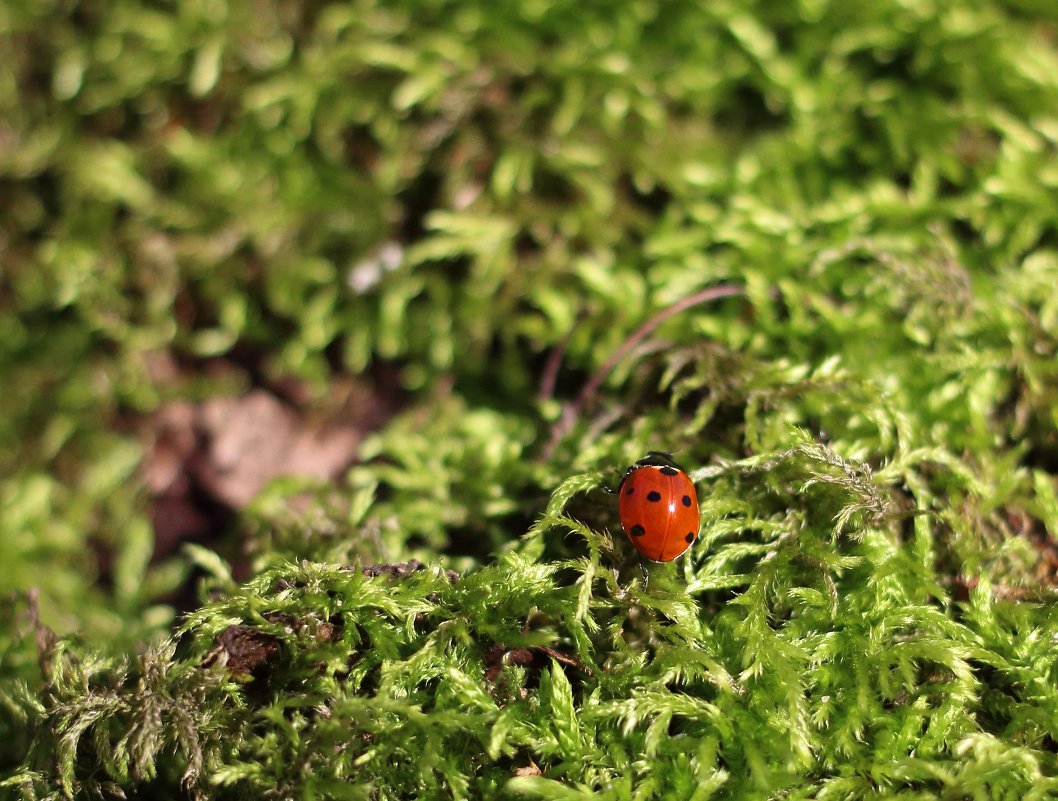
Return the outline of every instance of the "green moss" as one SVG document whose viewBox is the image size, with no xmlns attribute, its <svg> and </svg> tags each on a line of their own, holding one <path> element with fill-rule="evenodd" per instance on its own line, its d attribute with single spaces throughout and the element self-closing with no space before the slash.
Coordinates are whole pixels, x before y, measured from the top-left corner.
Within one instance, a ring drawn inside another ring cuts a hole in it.
<svg viewBox="0 0 1058 801">
<path fill-rule="evenodd" d="M 561 514 L 558 501 L 530 537 L 492 563 L 455 579 L 434 568 L 375 578 L 336 564 L 279 565 L 186 618 L 179 641 L 150 649 L 134 665 L 57 659 L 39 756 L 17 780 L 45 795 L 50 786 L 78 794 L 112 781 L 159 793 L 182 779 L 194 794 L 402 798 L 412 795 L 488 797 L 507 790 L 548 798 L 573 789 L 616 798 L 720 793 L 729 798 L 781 792 L 799 797 L 942 797 L 951 791 L 1044 797 L 1054 780 L 1055 638 L 1058 620 L 1053 603 L 1000 601 L 986 579 L 963 601 L 953 600 L 935 566 L 929 517 L 918 517 L 905 543 L 890 530 L 866 526 L 852 539 L 795 519 L 819 500 L 809 489 L 785 516 L 756 523 L 707 507 L 702 549 L 681 565 L 654 567 L 649 591 L 639 578 L 621 580 L 611 556 L 622 544 Z M 540 558 L 570 531 L 577 534 L 585 556 L 549 562 Z M 748 494 L 774 483 L 749 465 L 728 471 Z M 790 457 L 790 472 L 806 479 L 816 471 L 812 457 Z M 555 497 L 591 486 L 592 480 L 572 479 Z M 532 766 L 544 776 L 515 778 L 516 770 Z M 52 735 L 58 769 L 49 768 Z"/>
<path fill-rule="evenodd" d="M 1058 255 L 1055 232 L 1058 60 L 1054 9 L 1043 3 L 706 4 L 248 3 L 11 3 L 0 10 L 0 513 L 0 557 L 10 602 L 0 612 L 0 760 L 9 793 L 42 798 L 108 793 L 233 797 L 1044 798 L 1056 792 L 1054 547 L 1058 526 Z M 397 376 L 400 408 L 361 444 L 361 461 L 337 487 L 288 478 L 269 486 L 235 524 L 253 552 L 246 583 L 204 548 L 155 561 L 141 464 L 143 419 L 163 403 L 295 379 L 318 401 L 337 378 L 386 370 Z M 650 448 L 674 451 L 699 484 L 704 536 L 688 557 L 641 576 L 602 485 Z M 552 427 L 591 376 L 652 314 L 722 281 L 746 290 L 668 319 L 607 377 L 550 449 Z M 200 603 L 173 629 L 172 594 L 195 568 L 202 577 Z M 188 367 L 185 379 L 157 382 L 159 354 Z M 359 566 L 414 560 L 427 566 L 364 576 Z M 233 368 L 220 383 L 205 376 L 204 364 L 219 357 Z"/>
</svg>

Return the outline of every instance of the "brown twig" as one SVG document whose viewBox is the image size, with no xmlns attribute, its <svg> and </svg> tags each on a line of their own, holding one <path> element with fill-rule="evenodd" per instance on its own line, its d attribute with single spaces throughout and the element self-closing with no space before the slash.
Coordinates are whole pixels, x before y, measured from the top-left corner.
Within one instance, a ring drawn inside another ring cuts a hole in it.
<svg viewBox="0 0 1058 801">
<path fill-rule="evenodd" d="M 584 385 L 572 402 L 565 404 L 559 418 L 552 426 L 550 439 L 540 458 L 545 461 L 551 457 L 560 440 L 569 432 L 585 406 L 593 399 L 599 388 L 616 366 L 662 323 L 694 306 L 720 299 L 744 294 L 744 287 L 737 284 L 722 284 L 699 291 L 676 302 L 656 314 L 645 322 L 622 343 Z"/>
<path fill-rule="evenodd" d="M 39 588 L 31 587 L 26 594 L 28 619 L 36 639 L 38 663 L 42 674 L 49 682 L 53 680 L 53 663 L 58 639 L 54 632 L 40 620 L 39 596 Z"/>
<path fill-rule="evenodd" d="M 538 399 L 544 401 L 549 400 L 553 397 L 557 381 L 558 373 L 572 334 L 572 329 L 568 335 L 551 350 L 545 363 L 538 389 Z"/>
</svg>

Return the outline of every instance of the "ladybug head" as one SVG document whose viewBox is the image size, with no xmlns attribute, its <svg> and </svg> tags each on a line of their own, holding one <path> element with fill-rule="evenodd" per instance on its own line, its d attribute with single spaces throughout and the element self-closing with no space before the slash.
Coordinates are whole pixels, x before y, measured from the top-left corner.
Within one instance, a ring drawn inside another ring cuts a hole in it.
<svg viewBox="0 0 1058 801">
<path fill-rule="evenodd" d="M 670 466 L 679 468 L 679 466 L 674 460 L 671 453 L 656 451 L 649 451 L 646 456 L 640 459 L 636 462 L 636 466 Z"/>
<path fill-rule="evenodd" d="M 671 453 L 656 451 L 649 451 L 647 455 L 637 461 L 627 469 L 615 492 L 620 493 L 625 483 L 636 470 L 641 467 L 648 466 L 671 467 L 682 471 L 682 469 L 673 459 Z"/>
</svg>

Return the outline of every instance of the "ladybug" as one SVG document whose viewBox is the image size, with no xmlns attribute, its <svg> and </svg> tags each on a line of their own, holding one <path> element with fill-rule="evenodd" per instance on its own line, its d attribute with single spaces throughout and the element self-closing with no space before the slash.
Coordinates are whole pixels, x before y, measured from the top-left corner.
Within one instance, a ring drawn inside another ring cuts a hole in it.
<svg viewBox="0 0 1058 801">
<path fill-rule="evenodd" d="M 685 552 L 698 538 L 700 519 L 695 487 L 688 474 L 673 461 L 670 454 L 651 451 L 627 470 L 618 488 L 620 520 L 626 534 L 635 548 L 646 559 L 657 562 L 671 562 Z"/>
</svg>

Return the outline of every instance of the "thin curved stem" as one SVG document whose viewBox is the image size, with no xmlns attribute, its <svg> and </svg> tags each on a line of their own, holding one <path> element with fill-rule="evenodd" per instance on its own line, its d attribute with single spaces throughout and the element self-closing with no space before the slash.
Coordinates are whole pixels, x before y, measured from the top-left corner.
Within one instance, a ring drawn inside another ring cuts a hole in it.
<svg viewBox="0 0 1058 801">
<path fill-rule="evenodd" d="M 559 418 L 552 427 L 550 439 L 542 454 L 542 459 L 548 459 L 563 436 L 568 433 L 584 407 L 593 399 L 599 388 L 616 366 L 662 323 L 694 306 L 720 299 L 744 294 L 744 286 L 737 284 L 722 284 L 699 291 L 676 302 L 657 313 L 646 321 L 621 344 L 583 386 L 573 401 L 564 406 Z"/>
</svg>

